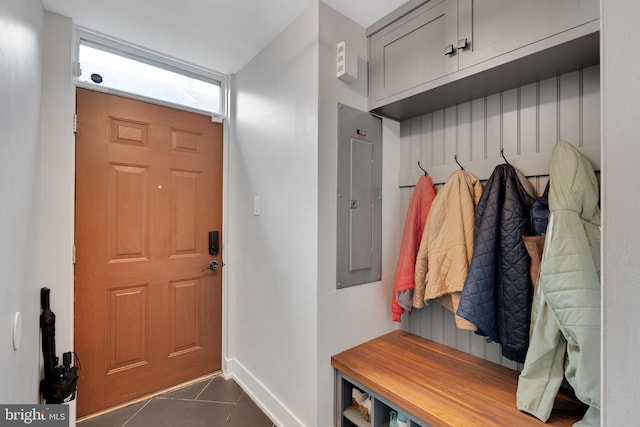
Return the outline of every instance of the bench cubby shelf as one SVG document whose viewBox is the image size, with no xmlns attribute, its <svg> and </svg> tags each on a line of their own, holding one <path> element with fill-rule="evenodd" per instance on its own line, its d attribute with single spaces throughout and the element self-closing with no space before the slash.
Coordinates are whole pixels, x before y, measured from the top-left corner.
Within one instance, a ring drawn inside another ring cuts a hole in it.
<svg viewBox="0 0 640 427">
<path fill-rule="evenodd" d="M 349 377 L 337 371 L 337 383 L 336 404 L 339 414 L 336 426 L 341 427 L 389 427 L 390 413 L 392 410 L 404 415 L 410 422 L 408 427 L 430 427 L 430 425 L 417 419 L 399 408 L 391 402 L 373 392 L 366 387 Z M 371 404 L 372 410 L 370 416 L 370 420 L 366 421 L 360 413 L 352 404 L 351 396 L 353 388 L 370 394 L 372 400 Z"/>
</svg>

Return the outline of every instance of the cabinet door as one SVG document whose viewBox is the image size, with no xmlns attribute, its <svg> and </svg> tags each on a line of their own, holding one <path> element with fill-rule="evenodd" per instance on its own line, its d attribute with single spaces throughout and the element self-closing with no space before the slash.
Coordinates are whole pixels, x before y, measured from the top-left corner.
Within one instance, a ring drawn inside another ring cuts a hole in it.
<svg viewBox="0 0 640 427">
<path fill-rule="evenodd" d="M 383 104 L 387 98 L 456 71 L 458 67 L 455 45 L 453 54 L 445 54 L 445 47 L 457 41 L 457 0 L 443 0 L 441 1 L 430 1 L 403 18 L 372 36 L 370 48 L 371 54 L 371 94 L 374 105 Z"/>
<path fill-rule="evenodd" d="M 470 66 L 553 36 L 599 18 L 599 0 L 459 0 L 459 41 L 467 40 L 467 48 L 460 51 L 458 68 L 463 69 Z"/>
</svg>

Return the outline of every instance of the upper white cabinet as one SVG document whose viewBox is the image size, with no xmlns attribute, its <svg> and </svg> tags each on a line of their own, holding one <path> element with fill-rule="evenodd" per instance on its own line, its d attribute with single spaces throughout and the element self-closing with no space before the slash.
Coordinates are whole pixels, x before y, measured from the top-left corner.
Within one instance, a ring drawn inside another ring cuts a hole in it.
<svg viewBox="0 0 640 427">
<path fill-rule="evenodd" d="M 412 0 L 368 29 L 370 57 L 370 110 L 393 118 L 402 119 L 555 75 L 598 63 L 599 0 L 474 0 Z"/>
</svg>

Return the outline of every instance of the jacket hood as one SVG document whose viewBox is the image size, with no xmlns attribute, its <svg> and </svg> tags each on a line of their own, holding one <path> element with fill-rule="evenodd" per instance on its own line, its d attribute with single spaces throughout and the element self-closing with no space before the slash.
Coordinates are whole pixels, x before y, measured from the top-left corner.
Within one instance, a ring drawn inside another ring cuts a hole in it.
<svg viewBox="0 0 640 427">
<path fill-rule="evenodd" d="M 551 160 L 550 173 L 551 180 L 550 184 L 549 205 L 550 211 L 565 209 L 575 211 L 583 220 L 600 225 L 600 214 L 598 205 L 599 197 L 598 183 L 592 167 L 588 159 L 579 153 L 575 147 L 567 142 L 560 140 L 554 147 Z"/>
</svg>

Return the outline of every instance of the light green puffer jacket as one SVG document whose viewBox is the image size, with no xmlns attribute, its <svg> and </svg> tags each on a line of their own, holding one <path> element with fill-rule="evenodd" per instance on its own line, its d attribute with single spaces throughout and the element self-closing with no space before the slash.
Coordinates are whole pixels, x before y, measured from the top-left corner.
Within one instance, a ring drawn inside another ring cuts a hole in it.
<svg viewBox="0 0 640 427">
<path fill-rule="evenodd" d="M 532 414 L 543 421 L 549 419 L 555 398 L 564 376 L 575 391 L 577 397 L 589 407 L 583 419 L 575 426 L 600 426 L 600 328 L 601 297 L 600 278 L 600 211 L 598 205 L 599 194 L 598 185 L 591 163 L 567 142 L 559 141 L 553 149 L 551 161 L 549 202 L 550 214 L 542 260 L 533 305 L 529 347 L 519 380 L 517 392 L 517 408 Z"/>
</svg>

